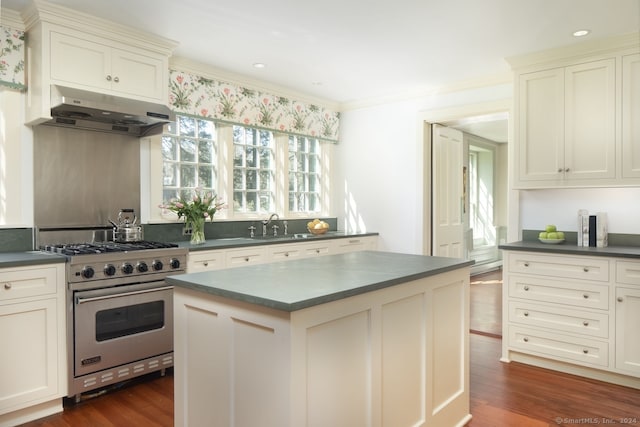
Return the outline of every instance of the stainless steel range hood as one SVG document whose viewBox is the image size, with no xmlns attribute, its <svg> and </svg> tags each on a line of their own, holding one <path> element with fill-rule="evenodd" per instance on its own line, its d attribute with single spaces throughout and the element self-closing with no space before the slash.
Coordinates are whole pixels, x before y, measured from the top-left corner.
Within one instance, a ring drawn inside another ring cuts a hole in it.
<svg viewBox="0 0 640 427">
<path fill-rule="evenodd" d="M 166 105 L 136 100 L 65 87 L 56 85 L 51 85 L 51 112 L 52 120 L 42 123 L 47 125 L 58 126 L 136 136 L 147 136 L 162 133 L 164 125 L 175 120 L 175 115 Z"/>
</svg>

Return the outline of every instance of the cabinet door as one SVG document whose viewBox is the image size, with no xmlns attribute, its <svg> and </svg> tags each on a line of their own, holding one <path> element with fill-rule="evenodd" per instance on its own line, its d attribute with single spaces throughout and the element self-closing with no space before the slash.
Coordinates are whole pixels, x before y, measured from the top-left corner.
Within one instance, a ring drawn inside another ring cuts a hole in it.
<svg viewBox="0 0 640 427">
<path fill-rule="evenodd" d="M 188 254 L 187 271 L 188 273 L 192 273 L 202 271 L 209 271 L 221 269 L 225 267 L 225 252 L 222 250 L 212 250 L 210 251 L 205 251 L 191 252 Z"/>
<path fill-rule="evenodd" d="M 562 179 L 564 168 L 564 72 L 561 68 L 520 75 L 519 79 L 518 100 L 518 159 L 519 179 L 523 181 L 556 180 Z"/>
<path fill-rule="evenodd" d="M 567 67 L 565 74 L 565 178 L 572 180 L 600 178 L 615 178 L 615 58 Z"/>
<path fill-rule="evenodd" d="M 124 96 L 133 96 L 146 98 L 150 98 L 166 102 L 166 97 L 163 97 L 164 91 L 168 85 L 163 68 L 167 66 L 162 59 L 118 49 L 113 49 L 112 54 L 112 68 L 111 70 L 113 82 L 111 87 L 114 92 L 122 94 Z"/>
<path fill-rule="evenodd" d="M 56 297 L 35 301 L 13 304 L 0 305 L 0 340 L 2 347 L 0 355 L 0 414 L 20 409 L 59 395 L 58 372 L 59 363 Z"/>
<path fill-rule="evenodd" d="M 616 358 L 615 365 L 617 369 L 640 376 L 640 339 L 638 339 L 638 328 L 640 324 L 640 288 L 635 288 L 617 287 L 616 292 Z"/>
<path fill-rule="evenodd" d="M 640 178 L 640 120 L 637 119 L 640 117 L 640 54 L 624 56 L 622 60 L 622 168 L 622 178 Z"/>
<path fill-rule="evenodd" d="M 109 90 L 111 86 L 110 76 L 111 64 L 111 48 L 105 45 L 58 33 L 51 32 L 51 56 L 50 60 L 51 66 L 50 70 L 52 82 L 85 89 L 98 89 L 102 91 Z"/>
<path fill-rule="evenodd" d="M 372 237 L 347 238 L 341 239 L 336 239 L 334 245 L 335 253 L 343 253 L 367 250 L 376 250 L 377 244 L 377 237 L 374 236 Z"/>
</svg>

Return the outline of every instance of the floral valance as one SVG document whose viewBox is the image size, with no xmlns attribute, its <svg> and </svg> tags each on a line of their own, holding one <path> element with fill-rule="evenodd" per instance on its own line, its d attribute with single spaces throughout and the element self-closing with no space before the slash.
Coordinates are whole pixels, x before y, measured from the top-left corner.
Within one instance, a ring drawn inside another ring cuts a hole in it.
<svg viewBox="0 0 640 427">
<path fill-rule="evenodd" d="M 170 70 L 170 83 L 169 104 L 174 112 L 214 119 L 219 121 L 263 128 L 279 132 L 296 134 L 334 142 L 338 141 L 339 123 L 339 113 L 327 110 L 318 106 L 301 102 L 228 83 L 207 78 L 180 71 Z"/>
<path fill-rule="evenodd" d="M 18 30 L 3 26 L 0 26 L 0 85 L 8 86 L 14 88 L 22 90 L 26 89 L 25 82 L 25 52 L 24 39 L 25 35 L 24 31 Z"/>
</svg>

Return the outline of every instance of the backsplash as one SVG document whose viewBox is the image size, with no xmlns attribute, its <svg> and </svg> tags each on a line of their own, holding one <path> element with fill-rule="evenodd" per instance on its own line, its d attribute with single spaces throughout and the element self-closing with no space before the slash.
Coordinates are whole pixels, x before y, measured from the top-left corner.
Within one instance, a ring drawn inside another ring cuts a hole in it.
<svg viewBox="0 0 640 427">
<path fill-rule="evenodd" d="M 0 252 L 23 252 L 33 250 L 33 228 L 8 228 L 6 229 L 0 229 Z"/>
</svg>

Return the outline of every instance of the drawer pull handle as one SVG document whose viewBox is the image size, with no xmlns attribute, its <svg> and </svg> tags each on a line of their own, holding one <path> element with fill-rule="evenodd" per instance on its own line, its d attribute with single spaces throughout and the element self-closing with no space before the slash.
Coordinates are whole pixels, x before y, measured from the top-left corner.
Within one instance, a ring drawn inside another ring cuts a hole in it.
<svg viewBox="0 0 640 427">
<path fill-rule="evenodd" d="M 624 302 L 623 297 L 618 297 L 617 300 L 619 302 L 623 302 L 623 300 Z"/>
<path fill-rule="evenodd" d="M 10 283 L 6 283 L 5 282 L 4 287 L 6 290 L 10 290 L 12 288 L 12 284 Z"/>
<path fill-rule="evenodd" d="M 529 286 L 527 286 L 525 285 L 523 289 L 525 290 L 523 291 L 528 291 L 529 290 Z"/>
<path fill-rule="evenodd" d="M 524 337 L 523 340 L 524 342 L 528 342 L 529 341 L 528 337 Z"/>
<path fill-rule="evenodd" d="M 590 298 L 589 297 L 589 295 L 587 294 L 583 294 L 583 298 L 586 299 Z"/>
<path fill-rule="evenodd" d="M 587 349 L 583 349 L 583 353 L 586 354 L 590 353 L 589 352 L 589 350 Z"/>
<path fill-rule="evenodd" d="M 589 322 L 587 321 L 583 321 L 583 325 L 586 327 L 589 326 Z"/>
<path fill-rule="evenodd" d="M 524 265 L 525 267 L 529 267 L 529 262 L 525 262 Z"/>
<path fill-rule="evenodd" d="M 529 314 L 528 312 L 524 312 L 523 314 L 526 318 L 527 316 L 528 318 Z"/>
<path fill-rule="evenodd" d="M 589 272 L 589 268 L 588 267 L 584 267 L 583 270 L 585 272 Z"/>
</svg>

